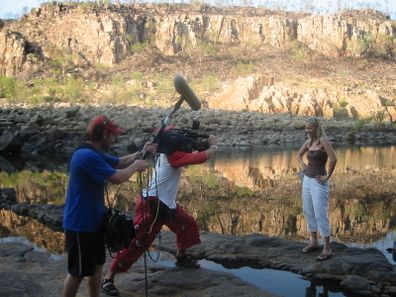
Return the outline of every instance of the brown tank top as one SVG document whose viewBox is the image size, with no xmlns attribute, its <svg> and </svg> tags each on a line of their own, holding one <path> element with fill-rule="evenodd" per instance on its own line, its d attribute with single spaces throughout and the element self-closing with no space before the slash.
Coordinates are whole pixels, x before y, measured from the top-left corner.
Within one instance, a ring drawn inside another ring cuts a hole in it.
<svg viewBox="0 0 396 297">
<path fill-rule="evenodd" d="M 318 175 L 326 175 L 326 168 L 325 168 L 328 157 L 327 153 L 324 150 L 320 149 L 318 150 L 309 150 L 307 153 L 308 165 L 305 171 L 305 175 L 312 178 L 316 177 Z"/>
</svg>

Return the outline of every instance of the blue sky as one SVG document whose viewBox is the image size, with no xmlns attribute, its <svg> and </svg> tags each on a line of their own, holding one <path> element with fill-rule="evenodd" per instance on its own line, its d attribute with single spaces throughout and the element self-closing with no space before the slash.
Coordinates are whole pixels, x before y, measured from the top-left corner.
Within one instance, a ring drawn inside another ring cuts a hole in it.
<svg viewBox="0 0 396 297">
<path fill-rule="evenodd" d="M 38 0 L 0 0 L 0 18 L 4 17 L 8 14 L 16 14 L 20 15 L 22 12 L 24 7 L 28 7 L 30 9 L 29 10 L 34 7 L 38 7 L 40 5 L 40 1 Z"/>
<path fill-rule="evenodd" d="M 282 7 L 291 10 L 306 8 L 310 5 L 315 11 L 324 12 L 331 12 L 337 10 L 338 7 L 345 8 L 357 8 L 359 6 L 375 8 L 391 15 L 392 19 L 396 19 L 396 0 L 337 0 L 339 1 L 331 0 L 255 0 L 200 0 L 203 2 L 211 4 L 222 3 L 230 3 L 234 4 L 243 3 L 250 3 L 268 7 Z M 47 2 L 50 0 L 0 0 L 0 18 L 10 17 L 12 15 L 21 15 L 25 6 L 29 10 L 34 7 L 38 7 L 43 2 Z M 193 2 L 188 0 L 169 0 L 169 2 Z M 121 2 L 132 2 L 127 0 L 121 0 Z M 142 0 L 147 2 L 150 0 Z"/>
</svg>

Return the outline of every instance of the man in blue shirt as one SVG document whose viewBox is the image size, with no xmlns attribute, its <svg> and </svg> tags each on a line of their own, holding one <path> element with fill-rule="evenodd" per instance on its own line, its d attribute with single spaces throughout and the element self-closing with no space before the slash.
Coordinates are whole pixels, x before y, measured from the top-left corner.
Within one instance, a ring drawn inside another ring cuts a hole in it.
<svg viewBox="0 0 396 297">
<path fill-rule="evenodd" d="M 75 297 L 83 277 L 88 276 L 89 297 L 100 297 L 102 269 L 105 259 L 105 250 L 103 225 L 105 212 L 104 199 L 105 183 L 110 182 L 114 184 L 119 184 L 126 181 L 136 172 L 145 170 L 148 166 L 145 160 L 137 160 L 139 152 L 118 158 L 105 153 L 117 140 L 119 134 L 125 132 L 105 116 L 98 116 L 91 120 L 87 129 L 88 143 L 74 152 L 70 161 L 69 171 L 69 181 L 64 211 L 63 225 L 65 232 L 65 240 L 68 257 L 68 274 L 64 283 L 64 297 Z M 151 152 L 155 152 L 156 145 L 147 143 L 143 149 Z"/>
</svg>

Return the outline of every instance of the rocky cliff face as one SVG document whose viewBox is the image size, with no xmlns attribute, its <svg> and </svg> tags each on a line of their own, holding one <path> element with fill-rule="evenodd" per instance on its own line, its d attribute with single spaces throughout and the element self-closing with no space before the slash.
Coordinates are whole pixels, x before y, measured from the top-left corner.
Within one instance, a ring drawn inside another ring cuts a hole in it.
<svg viewBox="0 0 396 297">
<path fill-rule="evenodd" d="M 303 89 L 280 82 L 274 82 L 274 77 L 263 75 L 252 75 L 247 77 L 240 77 L 230 84 L 224 86 L 224 90 L 215 95 L 209 102 L 209 107 L 219 109 L 233 111 L 239 111 L 244 110 L 269 114 L 286 113 L 295 116 L 299 115 L 308 116 L 314 115 L 320 117 L 342 119 L 362 119 L 371 117 L 378 114 L 382 115 L 386 119 L 392 122 L 396 119 L 396 111 L 394 99 L 383 97 L 375 90 L 365 88 L 345 87 L 341 89 L 326 87 L 311 87 Z"/>
<path fill-rule="evenodd" d="M 203 6 L 198 8 L 184 5 L 154 5 L 110 6 L 102 7 L 84 4 L 77 5 L 51 4 L 34 10 L 19 21 L 4 24 L 0 32 L 0 75 L 14 75 L 25 71 L 35 58 L 56 60 L 68 55 L 72 60 L 92 64 L 112 65 L 120 62 L 133 53 L 135 44 L 149 42 L 155 45 L 163 54 L 173 55 L 181 51 L 210 42 L 228 45 L 235 44 L 247 47 L 269 45 L 282 49 L 297 41 L 308 47 L 325 55 L 338 56 L 345 55 L 358 56 L 375 46 L 381 49 L 381 54 L 391 58 L 395 57 L 395 45 L 393 40 L 396 35 L 395 25 L 382 14 L 367 11 L 345 14 L 317 16 L 304 14 L 273 12 L 261 9 L 239 9 L 235 8 L 219 9 Z"/>
<path fill-rule="evenodd" d="M 376 45 L 385 49 L 385 38 L 392 38 L 396 36 L 395 28 L 390 20 L 386 19 L 383 14 L 370 11 L 361 11 L 353 13 L 344 13 L 337 15 L 315 16 L 311 16 L 300 19 L 298 23 L 297 37 L 299 41 L 306 45 L 310 48 L 318 51 L 325 55 L 329 55 L 334 56 L 341 55 L 360 56 L 365 47 Z M 392 39 L 389 55 L 394 57 L 394 44 Z"/>
</svg>

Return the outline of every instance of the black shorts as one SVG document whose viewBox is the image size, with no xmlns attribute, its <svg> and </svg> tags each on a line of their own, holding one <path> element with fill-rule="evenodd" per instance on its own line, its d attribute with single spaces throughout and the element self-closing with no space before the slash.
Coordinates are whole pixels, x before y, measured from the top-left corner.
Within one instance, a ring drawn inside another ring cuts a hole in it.
<svg viewBox="0 0 396 297">
<path fill-rule="evenodd" d="M 105 262 L 105 251 L 104 236 L 103 232 L 81 232 L 65 231 L 65 245 L 68 256 L 68 272 L 73 276 L 79 277 L 86 276 L 93 276 L 97 265 L 103 265 Z"/>
</svg>

